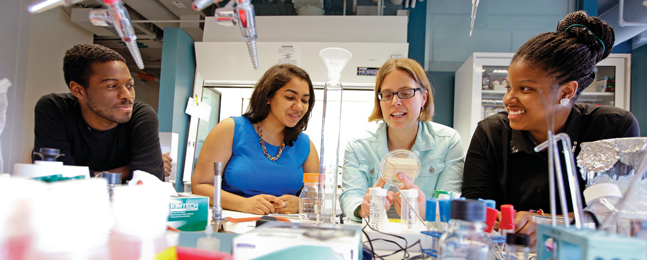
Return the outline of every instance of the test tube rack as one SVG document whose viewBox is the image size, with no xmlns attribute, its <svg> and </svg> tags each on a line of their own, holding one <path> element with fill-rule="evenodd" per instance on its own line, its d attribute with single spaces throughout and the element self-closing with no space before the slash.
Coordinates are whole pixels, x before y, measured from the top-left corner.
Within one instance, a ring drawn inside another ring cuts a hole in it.
<svg viewBox="0 0 647 260">
<path fill-rule="evenodd" d="M 562 226 L 551 227 L 550 225 L 538 224 L 537 235 L 538 240 L 537 247 L 537 259 L 541 260 L 545 259 L 549 259 L 553 257 L 553 252 L 547 248 L 546 242 L 549 238 L 553 238 L 553 246 L 552 250 L 556 250 L 556 259 L 609 260 L 616 260 L 645 259 L 647 252 L 646 250 L 647 242 L 641 239 L 635 238 L 625 237 L 603 231 L 569 228 Z"/>
</svg>

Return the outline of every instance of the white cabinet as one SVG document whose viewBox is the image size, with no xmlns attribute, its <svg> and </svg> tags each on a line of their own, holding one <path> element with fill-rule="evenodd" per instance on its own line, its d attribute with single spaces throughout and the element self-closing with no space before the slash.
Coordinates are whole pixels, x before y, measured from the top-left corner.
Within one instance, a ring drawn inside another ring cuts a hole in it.
<svg viewBox="0 0 647 260">
<path fill-rule="evenodd" d="M 504 108 L 502 101 L 505 90 L 503 81 L 507 76 L 507 70 L 514 53 L 486 53 L 474 52 L 456 72 L 455 77 L 454 121 L 453 127 L 460 133 L 465 151 L 469 148 L 470 141 L 478 122 L 485 117 L 495 113 Z M 584 90 L 578 99 L 577 103 L 589 103 L 614 106 L 629 110 L 630 106 L 630 76 L 631 54 L 611 54 L 606 59 L 597 64 L 596 80 Z M 488 76 L 490 80 L 484 80 L 484 75 Z M 484 81 L 488 81 L 486 85 L 484 88 Z"/>
</svg>

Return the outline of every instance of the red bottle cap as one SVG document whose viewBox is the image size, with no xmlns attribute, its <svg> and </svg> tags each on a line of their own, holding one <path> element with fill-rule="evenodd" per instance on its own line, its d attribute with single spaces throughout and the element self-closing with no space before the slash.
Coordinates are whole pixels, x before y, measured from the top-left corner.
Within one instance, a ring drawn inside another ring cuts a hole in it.
<svg viewBox="0 0 647 260">
<path fill-rule="evenodd" d="M 501 220 L 499 225 L 499 229 L 512 230 L 516 229 L 515 228 L 514 223 L 514 219 L 516 212 L 514 209 L 513 205 L 507 204 L 503 205 L 501 205 Z"/>
<path fill-rule="evenodd" d="M 491 208 L 488 207 L 487 209 L 486 222 L 485 222 L 487 226 L 483 229 L 486 233 L 490 233 L 492 230 L 496 221 L 498 213 L 498 210 Z"/>
</svg>

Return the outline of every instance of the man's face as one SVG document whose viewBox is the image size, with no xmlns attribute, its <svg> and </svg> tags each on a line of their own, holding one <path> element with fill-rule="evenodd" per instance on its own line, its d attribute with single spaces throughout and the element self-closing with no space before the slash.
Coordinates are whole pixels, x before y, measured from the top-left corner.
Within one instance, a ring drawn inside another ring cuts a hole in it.
<svg viewBox="0 0 647 260">
<path fill-rule="evenodd" d="M 89 76 L 87 88 L 85 90 L 86 94 L 81 102 L 84 102 L 96 119 L 109 123 L 111 122 L 116 124 L 128 122 L 132 115 L 132 109 L 135 97 L 135 91 L 133 79 L 125 63 L 121 61 L 110 61 L 106 62 L 96 62 L 92 64 L 93 73 Z"/>
</svg>

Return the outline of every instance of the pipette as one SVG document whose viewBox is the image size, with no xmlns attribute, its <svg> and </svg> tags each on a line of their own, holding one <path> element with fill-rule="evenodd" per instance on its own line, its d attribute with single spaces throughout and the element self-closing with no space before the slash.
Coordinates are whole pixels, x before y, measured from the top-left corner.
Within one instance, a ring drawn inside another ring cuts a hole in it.
<svg viewBox="0 0 647 260">
<path fill-rule="evenodd" d="M 238 24 L 242 35 L 247 45 L 252 64 L 255 69 L 259 69 L 258 55 L 256 41 L 257 38 L 255 22 L 255 15 L 254 8 L 250 0 L 231 0 L 225 7 L 216 9 L 216 13 L 215 14 L 218 24 L 229 26 Z M 192 6 L 194 10 L 198 11 L 214 2 L 219 2 L 222 0 L 194 0 Z M 237 3 L 232 13 L 232 2 Z"/>
<path fill-rule="evenodd" d="M 477 9 L 479 1 L 480 0 L 472 0 L 472 8 L 471 21 L 470 32 L 470 36 L 472 36 L 472 34 L 474 26 L 474 22 L 476 17 Z"/>
<path fill-rule="evenodd" d="M 108 7 L 109 22 L 111 22 L 122 40 L 123 40 L 129 50 L 139 69 L 144 69 L 144 64 L 136 42 L 137 37 L 131 24 L 128 12 L 124 6 L 122 0 L 104 0 L 105 5 Z"/>
<path fill-rule="evenodd" d="M 256 31 L 254 9 L 252 4 L 250 0 L 237 0 L 238 2 L 236 6 L 236 13 L 238 14 L 239 26 L 242 35 L 248 47 L 248 49 L 251 59 L 253 65 L 255 69 L 259 68 L 256 42 L 257 36 Z"/>
<path fill-rule="evenodd" d="M 83 1 L 84 0 L 43 0 L 36 2 L 28 6 L 27 11 L 32 14 L 36 13 L 40 13 L 60 6 L 69 6 L 76 3 Z"/>
</svg>

